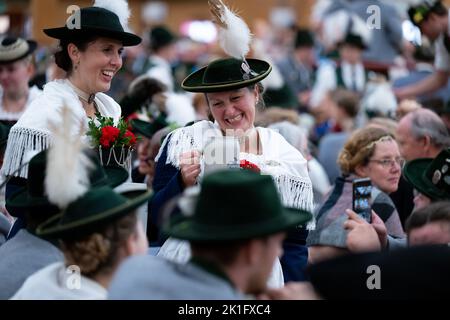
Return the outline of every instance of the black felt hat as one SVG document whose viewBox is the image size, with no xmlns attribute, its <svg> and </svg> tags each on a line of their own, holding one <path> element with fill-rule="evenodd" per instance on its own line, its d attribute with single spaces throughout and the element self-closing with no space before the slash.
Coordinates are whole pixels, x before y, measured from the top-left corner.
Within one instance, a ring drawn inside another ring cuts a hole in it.
<svg viewBox="0 0 450 320">
<path fill-rule="evenodd" d="M 87 36 L 96 35 L 118 40 L 121 41 L 124 46 L 132 46 L 137 45 L 141 42 L 141 38 L 134 34 L 125 31 L 117 15 L 113 12 L 100 7 L 88 7 L 86 8 L 82 8 L 74 14 L 80 13 L 80 27 L 73 26 L 68 27 L 66 23 L 63 27 L 44 29 L 44 32 L 51 37 L 62 40 L 82 39 Z"/>
</svg>

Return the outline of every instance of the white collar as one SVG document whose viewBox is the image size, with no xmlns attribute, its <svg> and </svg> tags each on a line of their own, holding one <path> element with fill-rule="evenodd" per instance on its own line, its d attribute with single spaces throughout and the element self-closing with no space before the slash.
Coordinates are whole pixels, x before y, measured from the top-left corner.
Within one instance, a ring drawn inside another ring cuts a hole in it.
<svg viewBox="0 0 450 320">
<path fill-rule="evenodd" d="M 94 101 L 95 97 L 95 94 L 89 94 L 83 91 L 77 87 L 68 79 L 66 79 L 65 82 L 72 88 L 79 98 L 88 103 L 89 104 L 90 104 Z"/>
</svg>

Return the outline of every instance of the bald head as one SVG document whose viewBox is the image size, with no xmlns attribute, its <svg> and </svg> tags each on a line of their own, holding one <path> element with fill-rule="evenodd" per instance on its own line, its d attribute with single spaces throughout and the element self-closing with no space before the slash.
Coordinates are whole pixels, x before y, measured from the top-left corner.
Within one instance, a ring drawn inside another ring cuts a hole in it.
<svg viewBox="0 0 450 320">
<path fill-rule="evenodd" d="M 400 120 L 396 134 L 402 156 L 408 161 L 419 158 L 434 158 L 443 149 L 450 146 L 450 136 L 444 123 L 436 113 L 428 109 L 422 108 L 409 113 Z"/>
</svg>

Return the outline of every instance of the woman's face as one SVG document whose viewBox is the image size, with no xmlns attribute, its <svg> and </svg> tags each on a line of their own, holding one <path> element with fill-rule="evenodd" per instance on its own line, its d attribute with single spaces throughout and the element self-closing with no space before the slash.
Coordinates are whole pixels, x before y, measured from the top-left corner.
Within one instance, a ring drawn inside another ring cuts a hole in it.
<svg viewBox="0 0 450 320">
<path fill-rule="evenodd" d="M 79 51 L 72 55 L 72 61 L 74 66 L 79 62 L 77 69 L 73 71 L 72 78 L 75 78 L 76 85 L 85 92 L 90 93 L 107 92 L 110 88 L 112 79 L 122 66 L 122 58 L 123 46 L 121 42 L 116 40 L 105 38 L 99 38 L 88 45 L 84 52 Z"/>
<path fill-rule="evenodd" d="M 144 175 L 150 174 L 148 173 L 153 173 L 153 167 L 149 162 L 149 160 L 151 160 L 149 156 L 150 144 L 150 139 L 147 138 L 142 136 L 141 139 L 138 144 L 137 149 L 137 153 L 139 161 L 138 172 Z"/>
<path fill-rule="evenodd" d="M 400 179 L 403 160 L 400 155 L 397 143 L 393 139 L 376 143 L 374 153 L 370 159 L 368 164 L 362 167 L 360 173 L 365 177 L 371 178 L 373 184 L 385 193 L 390 193 L 395 192 L 398 188 L 399 179 Z"/>
<path fill-rule="evenodd" d="M 212 115 L 223 131 L 230 130 L 239 130 L 246 131 L 253 128 L 254 124 L 257 100 L 259 96 L 257 89 L 251 90 L 247 88 L 242 88 L 236 90 L 223 92 L 211 93 L 207 93 L 207 97 Z"/>
<path fill-rule="evenodd" d="M 7 64 L 0 65 L 0 85 L 5 93 L 9 94 L 20 93 L 28 87 L 28 83 L 31 77 L 32 73 L 32 68 L 31 63 L 27 60 L 22 60 Z"/>
</svg>

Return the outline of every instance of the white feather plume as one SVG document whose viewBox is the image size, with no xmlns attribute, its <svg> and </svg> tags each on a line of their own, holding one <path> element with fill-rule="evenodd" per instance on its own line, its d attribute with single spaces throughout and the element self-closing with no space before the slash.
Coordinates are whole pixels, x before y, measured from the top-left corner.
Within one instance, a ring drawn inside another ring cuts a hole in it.
<svg viewBox="0 0 450 320">
<path fill-rule="evenodd" d="M 226 53 L 231 56 L 238 59 L 243 59 L 248 53 L 250 49 L 250 44 L 252 36 L 249 28 L 245 22 L 228 8 L 221 0 L 209 0 L 211 11 L 215 18 L 215 22 L 219 27 L 219 41 L 220 45 L 225 52 Z"/>
<path fill-rule="evenodd" d="M 77 119 L 66 102 L 57 116 L 56 119 L 49 121 L 49 127 L 51 131 L 53 139 L 53 145 L 48 149 L 45 183 L 46 191 L 49 201 L 62 209 L 81 196 L 88 190 L 89 184 L 89 171 L 93 166 L 91 162 L 88 158 L 82 151 L 83 146 L 82 139 L 82 135 L 84 123 Z"/>
<path fill-rule="evenodd" d="M 128 4 L 129 3 L 125 0 L 95 0 L 94 7 L 100 7 L 113 12 L 114 13 L 118 16 L 121 24 L 124 29 L 124 30 L 128 30 L 128 23 L 131 13 Z"/>
</svg>

